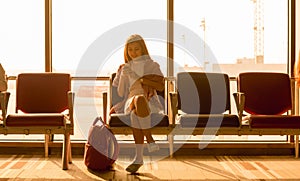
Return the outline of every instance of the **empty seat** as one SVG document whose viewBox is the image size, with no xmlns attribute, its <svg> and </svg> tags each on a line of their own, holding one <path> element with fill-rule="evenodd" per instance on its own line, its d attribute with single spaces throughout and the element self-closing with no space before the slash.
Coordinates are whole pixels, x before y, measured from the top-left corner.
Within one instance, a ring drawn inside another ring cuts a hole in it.
<svg viewBox="0 0 300 181">
<path fill-rule="evenodd" d="M 300 116 L 295 115 L 291 115 L 290 112 L 293 108 L 292 103 L 292 92 L 290 78 L 288 74 L 283 73 L 261 72 L 247 72 L 239 74 L 237 80 L 238 92 L 243 93 L 245 97 L 244 111 L 247 116 L 243 119 L 247 119 L 251 128 L 271 128 L 294 129 L 300 129 Z"/>
<path fill-rule="evenodd" d="M 229 78 L 227 74 L 217 73 L 193 72 L 181 72 L 177 74 L 177 104 L 172 103 L 173 107 L 176 106 L 176 108 L 172 108 L 173 112 L 177 113 L 178 122 L 182 128 L 189 127 L 189 128 L 198 127 L 240 127 L 240 123 L 237 115 L 231 114 L 230 99 Z M 174 119 L 177 116 L 173 116 Z"/>
<path fill-rule="evenodd" d="M 9 113 L 3 123 L 3 130 L 4 134 L 45 134 L 45 156 L 48 156 L 48 143 L 50 135 L 57 134 L 63 134 L 64 138 L 62 156 L 63 164 L 62 169 L 68 169 L 68 162 L 71 162 L 71 156 L 70 135 L 74 133 L 73 114 L 73 103 L 74 95 L 71 91 L 71 79 L 69 74 L 61 73 L 22 73 L 17 76 L 16 85 L 16 113 Z"/>
</svg>

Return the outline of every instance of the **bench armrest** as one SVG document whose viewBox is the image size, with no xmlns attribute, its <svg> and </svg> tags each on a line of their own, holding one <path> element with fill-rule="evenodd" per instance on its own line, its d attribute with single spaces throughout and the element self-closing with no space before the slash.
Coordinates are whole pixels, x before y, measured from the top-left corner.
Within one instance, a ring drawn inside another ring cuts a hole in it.
<svg viewBox="0 0 300 181">
<path fill-rule="evenodd" d="M 7 110 L 10 94 L 10 92 L 9 92 L 4 91 L 0 92 L 0 100 L 2 115 L 3 123 L 5 126 L 6 122 Z"/>
<path fill-rule="evenodd" d="M 108 100 L 108 96 L 107 98 L 108 93 L 107 92 L 103 92 L 102 94 L 103 100 L 103 120 L 106 125 L 107 123 L 107 112 Z"/>
<path fill-rule="evenodd" d="M 234 98 L 236 105 L 237 110 L 240 123 L 240 125 L 242 125 L 242 121 L 244 108 L 245 102 L 245 97 L 244 93 L 240 92 L 235 92 L 237 93 L 233 93 Z"/>
<path fill-rule="evenodd" d="M 175 92 L 171 92 L 169 93 L 170 99 L 171 111 L 170 116 L 172 123 L 170 124 L 174 125 L 175 123 L 175 119 L 178 112 L 178 94 Z"/>
<path fill-rule="evenodd" d="M 74 128 L 74 103 L 75 93 L 71 91 L 69 91 L 68 94 L 68 101 L 69 113 L 69 117 L 70 123 L 72 128 Z"/>
</svg>

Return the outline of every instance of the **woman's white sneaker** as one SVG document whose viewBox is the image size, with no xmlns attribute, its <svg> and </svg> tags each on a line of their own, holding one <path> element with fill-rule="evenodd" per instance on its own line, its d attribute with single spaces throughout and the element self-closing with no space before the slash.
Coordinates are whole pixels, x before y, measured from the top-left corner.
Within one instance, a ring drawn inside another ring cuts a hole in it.
<svg viewBox="0 0 300 181">
<path fill-rule="evenodd" d="M 154 152 L 159 150 L 160 149 L 158 145 L 154 142 L 150 143 L 147 144 L 148 150 L 148 152 Z"/>
</svg>

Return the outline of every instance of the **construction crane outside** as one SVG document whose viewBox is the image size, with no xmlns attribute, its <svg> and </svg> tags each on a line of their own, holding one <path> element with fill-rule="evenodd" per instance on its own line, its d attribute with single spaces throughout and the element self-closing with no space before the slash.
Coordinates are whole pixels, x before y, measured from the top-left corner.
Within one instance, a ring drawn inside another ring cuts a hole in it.
<svg viewBox="0 0 300 181">
<path fill-rule="evenodd" d="M 206 44 L 205 46 L 206 42 L 206 24 L 205 19 L 204 17 L 201 21 L 200 27 L 204 28 L 203 29 L 203 34 L 204 32 L 203 39 L 204 37 L 203 44 L 203 62 L 207 61 L 206 60 Z"/>
<path fill-rule="evenodd" d="M 253 2 L 254 6 L 254 55 L 255 63 L 264 63 L 264 0 L 250 0 Z"/>
<path fill-rule="evenodd" d="M 203 67 L 205 71 L 207 68 L 208 63 L 209 65 L 209 60 L 207 60 L 206 49 L 206 23 L 205 18 L 202 18 L 201 22 L 200 27 L 202 27 L 203 31 L 203 40 L 204 38 L 203 43 Z"/>
</svg>

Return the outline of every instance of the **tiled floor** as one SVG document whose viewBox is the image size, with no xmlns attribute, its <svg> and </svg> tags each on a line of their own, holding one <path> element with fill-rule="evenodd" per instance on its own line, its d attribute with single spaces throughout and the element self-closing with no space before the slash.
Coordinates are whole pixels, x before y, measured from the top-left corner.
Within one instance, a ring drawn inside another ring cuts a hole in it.
<svg viewBox="0 0 300 181">
<path fill-rule="evenodd" d="M 291 156 L 178 156 L 172 159 L 168 158 L 152 161 L 155 157 L 144 157 L 147 163 L 141 168 L 137 174 L 133 175 L 129 174 L 124 170 L 129 163 L 129 159 L 124 157 L 119 157 L 113 171 L 99 172 L 93 172 L 88 170 L 84 164 L 82 157 L 75 157 L 68 170 L 65 171 L 61 169 L 61 156 L 53 156 L 49 158 L 45 158 L 40 155 L 0 155 L 0 181 L 8 180 L 21 181 L 34 181 L 39 180 L 52 181 L 63 180 L 61 181 L 76 180 L 163 180 L 300 180 L 300 159 L 296 159 Z"/>
</svg>

